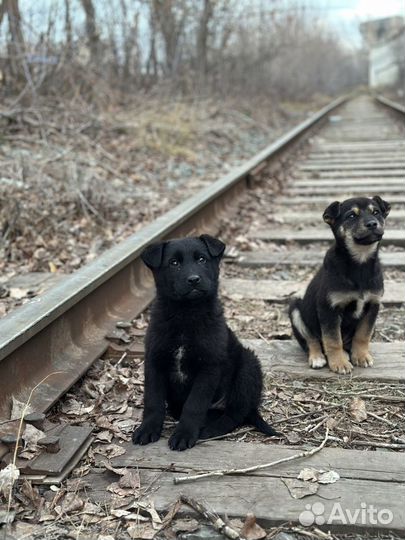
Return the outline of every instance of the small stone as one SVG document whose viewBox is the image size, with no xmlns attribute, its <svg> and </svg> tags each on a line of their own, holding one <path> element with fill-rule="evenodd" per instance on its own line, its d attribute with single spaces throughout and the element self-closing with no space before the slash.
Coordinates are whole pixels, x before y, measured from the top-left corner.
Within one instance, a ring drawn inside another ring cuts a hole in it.
<svg viewBox="0 0 405 540">
<path fill-rule="evenodd" d="M 119 321 L 116 323 L 116 327 L 120 329 L 128 329 L 132 327 L 132 326 L 131 322 L 127 321 Z"/>
</svg>

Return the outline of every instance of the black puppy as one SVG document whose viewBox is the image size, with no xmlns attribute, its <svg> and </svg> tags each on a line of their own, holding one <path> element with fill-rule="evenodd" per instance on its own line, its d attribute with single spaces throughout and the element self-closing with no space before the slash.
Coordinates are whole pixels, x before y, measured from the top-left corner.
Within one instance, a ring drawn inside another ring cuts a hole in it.
<svg viewBox="0 0 405 540">
<path fill-rule="evenodd" d="M 218 287 L 219 264 L 225 248 L 221 241 L 208 235 L 174 240 L 149 246 L 142 255 L 143 262 L 153 271 L 157 292 L 145 341 L 145 382 L 143 422 L 132 435 L 134 444 L 147 444 L 160 439 L 167 401 L 169 413 L 179 421 L 169 441 L 170 449 L 183 450 L 194 446 L 198 438 L 208 438 L 225 434 L 244 424 L 251 424 L 267 435 L 277 434 L 260 416 L 258 409 L 261 397 L 263 380 L 259 361 L 253 352 L 243 347 L 226 323 L 217 293 Z"/>
<path fill-rule="evenodd" d="M 329 224 L 335 237 L 335 243 L 327 252 L 322 266 L 310 283 L 303 299 L 295 299 L 291 304 L 289 313 L 294 335 L 304 350 L 308 352 L 309 365 L 313 368 L 320 368 L 327 364 L 332 371 L 339 373 L 350 373 L 354 365 L 365 367 L 373 365 L 373 359 L 369 351 L 369 343 L 373 333 L 380 302 L 383 292 L 383 276 L 378 254 L 379 244 L 384 232 L 385 219 L 390 212 L 390 205 L 379 197 L 369 198 L 355 198 L 333 203 L 326 209 L 323 215 L 324 221 Z"/>
</svg>

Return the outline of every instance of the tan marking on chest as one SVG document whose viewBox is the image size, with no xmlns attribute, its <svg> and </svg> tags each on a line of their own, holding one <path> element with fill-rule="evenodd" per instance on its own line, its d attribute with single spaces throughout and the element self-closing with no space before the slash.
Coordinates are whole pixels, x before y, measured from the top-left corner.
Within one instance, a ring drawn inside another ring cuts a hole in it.
<svg viewBox="0 0 405 540">
<path fill-rule="evenodd" d="M 357 244 L 351 236 L 347 235 L 345 239 L 346 246 L 352 258 L 357 262 L 361 264 L 366 262 L 374 255 L 376 250 L 378 246 L 378 242 L 369 245 L 365 245 Z"/>
<path fill-rule="evenodd" d="M 337 307 L 344 308 L 352 302 L 356 302 L 356 308 L 353 313 L 353 317 L 358 318 L 362 315 L 365 305 L 370 302 L 379 304 L 384 291 L 370 292 L 372 291 L 365 291 L 361 293 L 357 291 L 340 292 L 338 291 L 329 293 L 328 298 L 330 303 L 332 307 Z"/>
</svg>

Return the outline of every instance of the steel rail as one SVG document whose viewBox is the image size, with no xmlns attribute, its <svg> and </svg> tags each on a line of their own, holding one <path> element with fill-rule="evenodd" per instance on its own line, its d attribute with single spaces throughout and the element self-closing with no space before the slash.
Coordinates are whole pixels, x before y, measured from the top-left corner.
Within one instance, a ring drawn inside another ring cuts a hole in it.
<svg viewBox="0 0 405 540">
<path fill-rule="evenodd" d="M 327 115 L 348 99 L 346 95 L 335 100 L 287 133 L 245 163 L 169 211 L 141 230 L 103 254 L 95 261 L 88 264 L 36 299 L 16 310 L 0 321 L 0 421 L 9 418 L 11 395 L 22 401 L 26 400 L 32 388 L 45 378 L 33 395 L 31 405 L 39 412 L 45 412 L 84 374 L 92 363 L 103 354 L 108 345 L 105 335 L 113 329 L 119 320 L 129 320 L 143 311 L 153 298 L 153 287 L 150 275 L 140 261 L 140 253 L 151 242 L 172 237 L 203 232 L 215 233 L 220 218 L 249 185 L 249 175 L 265 163 L 276 161 L 296 143 L 302 141 L 302 136 L 326 119 Z"/>
<path fill-rule="evenodd" d="M 405 115 L 405 106 L 398 103 L 383 96 L 379 95 L 375 95 L 374 98 L 377 102 L 383 105 L 388 108 L 388 109 L 396 112 L 402 114 L 400 115 Z"/>
</svg>

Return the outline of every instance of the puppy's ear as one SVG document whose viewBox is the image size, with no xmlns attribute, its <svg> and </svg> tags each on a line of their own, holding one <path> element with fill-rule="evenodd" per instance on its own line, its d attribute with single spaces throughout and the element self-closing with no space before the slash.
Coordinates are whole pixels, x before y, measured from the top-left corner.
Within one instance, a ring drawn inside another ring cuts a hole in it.
<svg viewBox="0 0 405 540">
<path fill-rule="evenodd" d="M 391 205 L 387 202 L 383 200 L 380 196 L 376 196 L 372 197 L 372 199 L 379 207 L 385 219 L 388 215 L 391 209 Z"/>
<path fill-rule="evenodd" d="M 204 234 L 199 237 L 205 244 L 208 250 L 208 251 L 212 257 L 222 257 L 223 254 L 226 246 L 223 242 L 218 239 L 206 234 Z"/>
<path fill-rule="evenodd" d="M 162 263 L 163 253 L 166 242 L 162 243 L 158 243 L 149 245 L 141 254 L 141 258 L 145 264 L 147 266 L 151 269 L 156 269 L 160 267 Z"/>
<path fill-rule="evenodd" d="M 341 202 L 335 201 L 327 207 L 323 214 L 323 220 L 330 225 L 333 225 L 335 221 L 338 217 L 340 214 L 340 203 Z"/>
</svg>

